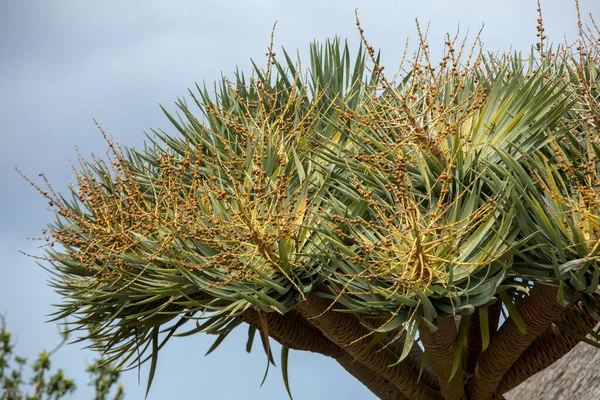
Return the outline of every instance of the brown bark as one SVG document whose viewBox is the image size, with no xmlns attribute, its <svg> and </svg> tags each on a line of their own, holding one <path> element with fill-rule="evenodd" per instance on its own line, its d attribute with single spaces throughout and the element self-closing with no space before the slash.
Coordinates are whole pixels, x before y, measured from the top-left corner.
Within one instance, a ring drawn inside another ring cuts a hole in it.
<svg viewBox="0 0 600 400">
<path fill-rule="evenodd" d="M 534 341 L 512 366 L 502 379 L 496 391 L 499 394 L 503 394 L 520 384 L 530 377 L 548 367 L 566 354 L 581 341 L 568 334 L 561 331 L 556 325 L 553 324 Z M 577 317 L 581 319 L 589 328 L 593 328 L 596 322 L 592 316 L 586 310 L 584 304 L 580 301 L 572 307 L 570 311 Z M 586 335 L 585 329 L 582 329 L 570 313 L 565 313 L 558 320 L 582 336 Z"/>
<path fill-rule="evenodd" d="M 297 310 L 314 326 L 333 342 L 342 348 L 359 362 L 375 373 L 390 381 L 408 397 L 414 400 L 442 400 L 441 395 L 423 383 L 418 381 L 417 376 L 407 363 L 403 362 L 395 364 L 397 360 L 393 353 L 384 349 L 382 345 L 376 345 L 368 351 L 363 351 L 370 341 L 369 331 L 360 324 L 354 315 L 340 313 L 329 309 L 332 302 L 326 299 L 309 295 L 306 300 L 298 303 Z"/>
<path fill-rule="evenodd" d="M 283 345 L 295 350 L 309 351 L 319 353 L 334 358 L 342 367 L 359 381 L 381 400 L 408 400 L 396 386 L 367 368 L 359 362 L 354 361 L 352 357 L 337 345 L 329 340 L 317 329 L 312 326 L 297 312 L 292 311 L 284 315 L 276 313 L 263 313 L 263 317 L 266 321 L 268 335 Z M 250 310 L 241 315 L 241 319 L 250 324 L 262 332 L 263 329 L 258 312 L 254 310 Z"/>
<path fill-rule="evenodd" d="M 422 373 L 420 371 L 422 367 L 421 365 L 424 354 L 420 346 L 415 342 L 405 360 L 406 362 L 416 374 L 421 373 L 420 380 L 433 389 L 437 391 L 440 389 L 437 374 L 432 367 L 430 362 L 428 362 L 424 365 Z M 402 353 L 404 345 L 405 335 L 402 335 L 397 341 L 386 346 L 391 350 L 398 359 Z"/>
<path fill-rule="evenodd" d="M 422 322 L 419 327 L 420 338 L 429 359 L 434 369 L 437 373 L 441 392 L 445 400 L 461 400 L 465 399 L 465 395 L 463 379 L 462 361 L 459 361 L 458 369 L 451 379 L 451 373 L 455 354 L 455 350 L 458 338 L 458 333 L 454 317 L 437 317 L 438 330 L 432 332 L 426 324 Z"/>
<path fill-rule="evenodd" d="M 420 374 L 420 380 L 430 387 L 435 390 L 439 390 L 439 385 L 437 375 L 428 361 L 424 366 L 422 366 L 423 350 L 415 341 L 408 354 L 404 360 L 413 370 L 416 374 Z M 391 351 L 399 359 L 403 351 L 406 337 L 406 330 L 399 328 L 394 332 L 390 332 L 390 338 L 396 338 L 392 342 L 391 339 L 385 341 L 385 347 Z M 381 318 L 377 318 L 369 315 L 361 314 L 356 314 L 360 321 L 370 327 L 380 326 L 381 322 Z"/>
<path fill-rule="evenodd" d="M 354 360 L 352 356 L 345 352 L 339 357 L 335 358 L 338 363 L 349 373 L 359 381 L 381 400 L 410 400 L 397 387 L 388 380 L 382 376 L 377 374 L 366 367 L 358 361 Z"/>
<path fill-rule="evenodd" d="M 295 350 L 309 351 L 325 355 L 334 358 L 342 356 L 344 352 L 340 347 L 326 338 L 320 331 L 309 324 L 294 310 L 284 315 L 275 312 L 269 313 L 262 313 L 267 325 L 267 334 L 274 339 L 283 345 Z M 254 310 L 248 310 L 240 318 L 244 321 L 250 324 L 262 332 L 263 330 L 260 321 L 258 311 Z"/>
<path fill-rule="evenodd" d="M 482 340 L 480 324 L 480 315 L 477 310 L 471 317 L 467 330 L 467 341 L 465 347 L 464 368 L 466 373 L 470 375 L 474 372 L 476 364 L 482 352 Z M 502 303 L 499 299 L 495 303 L 488 307 L 488 325 L 490 340 L 497 330 L 502 307 Z"/>
<path fill-rule="evenodd" d="M 558 287 L 536 284 L 533 288 L 529 297 L 521 301 L 517 306 L 518 311 L 527 329 L 525 334 L 521 333 L 514 322 L 513 318 L 508 318 L 494 337 L 487 350 L 483 352 L 476 365 L 474 375 L 468 388 L 468 395 L 470 400 L 487 400 L 491 398 L 502 378 L 512 365 L 535 339 L 550 326 L 553 321 L 559 317 L 566 308 L 557 302 Z"/>
</svg>

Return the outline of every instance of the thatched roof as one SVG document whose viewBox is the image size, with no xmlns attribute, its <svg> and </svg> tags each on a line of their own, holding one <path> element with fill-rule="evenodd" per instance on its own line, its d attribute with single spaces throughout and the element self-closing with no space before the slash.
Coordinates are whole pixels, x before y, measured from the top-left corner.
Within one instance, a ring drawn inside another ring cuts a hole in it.
<svg viewBox="0 0 600 400">
<path fill-rule="evenodd" d="M 561 400 L 595 400 L 600 399 L 600 351 L 592 346 L 582 343 L 577 346 L 560 360 L 545 370 L 535 375 L 505 395 L 506 400 L 519 400 L 523 399 L 532 400 L 544 399 Z"/>
</svg>

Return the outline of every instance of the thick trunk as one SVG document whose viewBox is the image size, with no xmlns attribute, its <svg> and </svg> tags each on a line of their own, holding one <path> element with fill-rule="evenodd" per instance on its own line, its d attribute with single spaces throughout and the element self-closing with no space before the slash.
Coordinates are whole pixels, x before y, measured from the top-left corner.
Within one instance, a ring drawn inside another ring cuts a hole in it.
<svg viewBox="0 0 600 400">
<path fill-rule="evenodd" d="M 423 351 L 417 342 L 414 342 L 408 354 L 404 360 L 413 370 L 415 373 L 420 374 L 420 380 L 433 389 L 439 390 L 438 378 L 429 361 L 422 365 L 424 355 Z M 399 327 L 396 331 L 390 332 L 390 338 L 395 338 L 383 341 L 384 347 L 390 350 L 399 359 L 403 351 L 406 337 L 406 330 Z M 371 316 L 363 314 L 356 314 L 361 322 L 369 327 L 378 327 L 381 323 L 381 318 L 374 318 Z"/>
<path fill-rule="evenodd" d="M 281 344 L 295 350 L 316 352 L 333 358 L 348 372 L 358 380 L 381 400 L 408 400 L 396 386 L 358 362 L 354 361 L 352 357 L 337 345 L 329 340 L 317 329 L 312 326 L 297 312 L 293 311 L 284 315 L 276 313 L 263 313 L 263 317 L 266 323 L 267 334 Z M 241 319 L 263 332 L 263 326 L 257 311 L 251 310 L 242 314 Z"/>
<path fill-rule="evenodd" d="M 419 364 L 422 354 L 418 346 L 414 347 L 408 360 L 395 365 L 403 340 L 384 348 L 384 343 L 378 344 L 364 352 L 364 348 L 370 343 L 369 330 L 363 327 L 356 315 L 337 312 L 331 308 L 332 301 L 310 295 L 307 300 L 298 304 L 297 310 L 282 315 L 277 313 L 260 313 L 251 309 L 239 317 L 290 349 L 315 352 L 331 357 L 379 398 L 385 400 L 465 399 L 463 368 L 459 365 L 456 374 L 450 379 L 458 334 L 453 317 L 438 317 L 438 330 L 433 332 L 423 323 L 420 327 L 420 337 L 434 372 L 427 372 L 418 380 Z M 478 359 L 468 390 L 468 398 L 472 400 L 488 400 L 494 395 L 499 396 L 550 365 L 577 344 L 578 340 L 561 332 L 552 322 L 557 319 L 581 335 L 585 333 L 569 314 L 562 314 L 567 307 L 560 306 L 556 300 L 559 288 L 541 285 L 535 285 L 530 296 L 518 303 L 517 308 L 527 328 L 526 335 L 520 332 L 510 317 L 494 335 L 502 306 L 499 302 L 490 307 L 488 317 L 490 332 L 490 346 L 482 354 L 478 315 L 474 315 L 469 323 L 464 363 L 473 363 L 473 359 Z M 592 326 L 595 322 L 579 301 L 572 310 L 575 316 Z M 468 364 L 464 368 L 468 375 L 472 366 Z M 343 307 L 336 304 L 335 309 Z"/>
<path fill-rule="evenodd" d="M 266 334 L 274 339 L 283 345 L 295 350 L 309 351 L 325 355 L 334 358 L 340 357 L 345 352 L 338 346 L 329 340 L 317 329 L 306 322 L 297 312 L 293 311 L 283 315 L 276 313 L 262 313 L 267 325 L 267 330 Z M 250 310 L 241 315 L 241 319 L 264 333 L 262 325 L 260 321 L 259 312 L 254 310 Z"/>
<path fill-rule="evenodd" d="M 363 351 L 370 341 L 369 331 L 361 325 L 356 317 L 350 314 L 337 312 L 329 309 L 332 303 L 330 300 L 313 296 L 307 296 L 307 300 L 298 303 L 297 309 L 309 322 L 320 330 L 328 338 L 342 348 L 358 361 L 375 373 L 390 381 L 408 397 L 414 400 L 431 400 L 442 399 L 441 395 L 423 383 L 418 381 L 418 377 L 406 362 L 397 363 L 397 359 L 391 351 L 384 350 L 380 344 L 376 345 L 368 351 Z"/>
<path fill-rule="evenodd" d="M 372 371 L 359 362 L 355 360 L 349 354 L 344 352 L 340 357 L 335 358 L 338 363 L 349 373 L 359 381 L 381 400 L 410 400 L 397 387 L 388 380 Z"/>
<path fill-rule="evenodd" d="M 458 367 L 452 379 L 451 374 L 453 367 L 453 363 L 458 335 L 457 329 L 454 317 L 438 317 L 437 320 L 438 329 L 434 332 L 430 330 L 426 324 L 422 322 L 419 327 L 420 338 L 430 362 L 438 375 L 440 390 L 445 400 L 461 400 L 465 399 L 465 395 L 463 379 L 462 361 L 460 359 Z"/>
<path fill-rule="evenodd" d="M 477 310 L 471 317 L 467 330 L 467 339 L 465 347 L 464 368 L 465 372 L 469 375 L 473 374 L 477 362 L 482 352 L 482 340 L 480 322 L 480 314 Z M 497 330 L 502 307 L 502 303 L 499 299 L 495 303 L 488 307 L 488 320 L 487 322 L 490 339 L 491 339 Z"/>
<path fill-rule="evenodd" d="M 561 315 L 566 308 L 557 302 L 558 287 L 537 284 L 533 288 L 529 297 L 520 302 L 517 306 L 518 311 L 527 329 L 525 334 L 521 333 L 514 322 L 513 318 L 509 318 L 495 335 L 488 348 L 478 360 L 473 378 L 468 388 L 468 395 L 470 400 L 489 400 L 497 388 L 502 378 L 512 365 L 534 340 L 549 327 L 551 323 Z"/>
<path fill-rule="evenodd" d="M 408 355 L 405 359 L 406 363 L 412 368 L 415 373 L 420 374 L 420 380 L 428 386 L 437 391 L 440 389 L 437 374 L 432 367 L 430 362 L 426 362 L 423 367 L 422 363 L 424 355 L 423 351 L 419 345 L 415 342 Z M 405 338 L 405 334 L 402 334 L 398 340 L 393 343 L 386 345 L 388 349 L 390 349 L 398 359 L 402 353 Z"/>
<path fill-rule="evenodd" d="M 549 328 L 536 339 L 519 358 L 505 375 L 499 385 L 496 393 L 501 394 L 505 393 L 523 382 L 530 377 L 548 367 L 566 354 L 581 341 L 561 331 L 556 325 L 552 324 Z M 593 328 L 596 322 L 586 309 L 582 302 L 579 302 L 571 308 L 570 312 L 562 315 L 559 319 L 559 321 L 582 336 L 586 335 L 585 331 L 573 317 L 576 317 L 589 328 Z"/>
</svg>

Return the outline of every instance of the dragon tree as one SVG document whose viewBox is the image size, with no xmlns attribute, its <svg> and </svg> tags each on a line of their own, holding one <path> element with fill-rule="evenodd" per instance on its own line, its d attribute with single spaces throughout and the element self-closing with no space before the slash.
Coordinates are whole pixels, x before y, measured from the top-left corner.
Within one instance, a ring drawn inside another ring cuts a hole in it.
<svg viewBox="0 0 600 400">
<path fill-rule="evenodd" d="M 577 42 L 549 46 L 539 14 L 538 40 L 529 55 L 484 53 L 479 41 L 447 35 L 441 60 L 432 60 L 426 31 L 417 24 L 418 47 L 403 53 L 396 72 L 385 69 L 356 18 L 361 44 L 354 53 L 339 39 L 311 45 L 307 69 L 284 50 L 275 54 L 272 37 L 265 68 L 254 63 L 250 75 L 240 71 L 216 84 L 214 92 L 198 85 L 179 101 L 177 113 L 165 111 L 173 131 L 150 131 L 143 149 L 125 149 L 101 130 L 109 149 L 105 158 L 80 159 L 66 196 L 54 191 L 42 173 L 43 186 L 26 178 L 44 196 L 58 216 L 44 232 L 47 250 L 43 258 L 52 275 L 51 285 L 63 297 L 54 317 L 69 320 L 69 328 L 122 368 L 150 361 L 150 384 L 162 345 L 174 337 L 202 333 L 215 335 L 214 350 L 234 329 L 248 329 L 248 352 L 257 339 L 271 361 L 274 357 L 269 341 L 280 342 L 283 378 L 289 392 L 287 362 L 290 349 L 318 353 L 332 358 L 382 400 L 496 399 L 534 374 L 548 367 L 582 341 L 598 347 L 600 336 L 594 326 L 600 319 L 600 31 L 592 18 L 590 27 L 580 24 Z"/>
</svg>

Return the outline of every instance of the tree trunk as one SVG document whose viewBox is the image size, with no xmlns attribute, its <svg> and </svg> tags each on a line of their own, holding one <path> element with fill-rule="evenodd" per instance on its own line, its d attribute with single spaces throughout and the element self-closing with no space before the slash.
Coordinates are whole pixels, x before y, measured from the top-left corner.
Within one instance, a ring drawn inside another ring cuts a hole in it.
<svg viewBox="0 0 600 400">
<path fill-rule="evenodd" d="M 465 395 L 463 379 L 462 356 L 457 369 L 453 377 L 451 375 L 458 334 L 454 317 L 438 317 L 437 320 L 438 329 L 434 332 L 422 321 L 419 327 L 419 331 L 422 344 L 431 363 L 438 376 L 441 393 L 446 400 L 461 400 L 465 399 Z"/>
<path fill-rule="evenodd" d="M 473 378 L 468 388 L 468 395 L 470 400 L 489 400 L 497 388 L 504 375 L 518 358 L 537 337 L 548 328 L 552 322 L 560 316 L 566 308 L 557 302 L 558 287 L 536 284 L 533 288 L 529 297 L 523 300 L 517 305 L 517 309 L 527 329 L 525 335 L 520 331 L 512 318 L 508 318 L 497 333 L 487 349 L 478 360 Z"/>
<path fill-rule="evenodd" d="M 342 367 L 359 381 L 381 400 L 408 400 L 397 387 L 384 378 L 376 374 L 354 359 L 337 345 L 329 340 L 317 329 L 312 326 L 296 312 L 292 311 L 283 315 L 276 313 L 262 313 L 266 324 L 266 333 L 260 320 L 259 311 L 250 310 L 241 315 L 241 319 L 250 324 L 264 334 L 265 333 L 283 345 L 295 350 L 310 351 L 334 358 Z"/>
<path fill-rule="evenodd" d="M 471 316 L 468 326 L 465 348 L 464 366 L 465 372 L 469 375 L 473 374 L 477 362 L 482 352 L 482 340 L 480 323 L 480 314 L 478 310 Z M 502 302 L 498 299 L 495 303 L 488 307 L 488 322 L 487 320 L 490 341 L 498 328 L 498 325 L 502 308 Z"/>
<path fill-rule="evenodd" d="M 558 360 L 574 348 L 581 341 L 561 331 L 556 325 L 552 324 L 549 328 L 536 339 L 519 358 L 505 375 L 500 383 L 496 392 L 502 394 L 517 386 L 532 376 L 548 367 Z M 585 329 L 581 327 L 575 318 L 579 319 L 581 323 L 586 324 L 588 328 L 593 328 L 596 322 L 586 309 L 581 301 L 571 308 L 568 313 L 564 313 L 559 319 L 559 321 L 582 336 L 586 335 Z"/>
<path fill-rule="evenodd" d="M 415 341 L 408 355 L 405 359 L 405 361 L 412 369 L 416 374 L 420 374 L 420 380 L 433 389 L 437 391 L 440 389 L 437 374 L 432 367 L 430 362 L 427 362 L 423 365 L 422 365 L 424 354 L 420 346 Z M 392 343 L 386 344 L 387 348 L 391 350 L 398 359 L 402 353 L 405 339 L 405 331 L 400 337 L 400 338 Z"/>
<path fill-rule="evenodd" d="M 349 354 L 344 352 L 340 357 L 335 358 L 338 363 L 349 373 L 359 381 L 381 400 L 410 400 L 397 387 L 388 380 L 372 371 L 359 362 L 355 360 Z"/>
<path fill-rule="evenodd" d="M 363 351 L 369 343 L 369 331 L 360 324 L 354 315 L 340 313 L 329 309 L 333 301 L 309 295 L 306 300 L 298 303 L 297 308 L 302 315 L 332 341 L 345 350 L 358 361 L 377 374 L 387 379 L 403 392 L 403 394 L 413 400 L 442 400 L 442 396 L 422 382 L 418 381 L 418 377 L 406 362 L 397 363 L 397 359 L 392 352 L 388 351 L 378 344 L 367 351 Z"/>
</svg>

